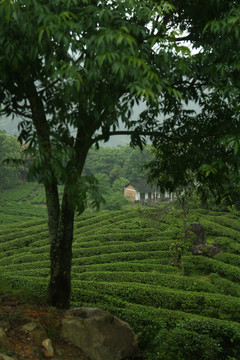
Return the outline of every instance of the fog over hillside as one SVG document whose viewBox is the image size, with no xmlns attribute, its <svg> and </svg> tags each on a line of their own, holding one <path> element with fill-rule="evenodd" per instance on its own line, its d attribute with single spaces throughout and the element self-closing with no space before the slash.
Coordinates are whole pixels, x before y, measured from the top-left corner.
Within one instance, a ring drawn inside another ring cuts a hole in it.
<svg viewBox="0 0 240 360">
<path fill-rule="evenodd" d="M 10 118 L 12 117 L 0 116 L 0 130 L 5 130 L 7 134 L 12 135 L 18 135 L 18 130 L 19 118 L 15 117 L 14 119 Z M 113 136 L 106 142 L 101 142 L 102 146 L 116 147 L 116 146 L 129 144 L 130 140 L 130 136 L 124 135 L 119 135 L 117 136 Z M 133 111 L 132 118 L 133 120 L 137 119 L 139 114 L 144 110 L 145 106 L 143 103 L 141 105 L 135 106 Z M 188 107 L 189 108 L 194 110 L 198 113 L 200 111 L 199 106 L 193 103 L 190 103 Z M 120 129 L 124 130 L 124 126 L 120 124 Z M 161 121 L 162 117 L 160 115 L 159 120 Z"/>
</svg>

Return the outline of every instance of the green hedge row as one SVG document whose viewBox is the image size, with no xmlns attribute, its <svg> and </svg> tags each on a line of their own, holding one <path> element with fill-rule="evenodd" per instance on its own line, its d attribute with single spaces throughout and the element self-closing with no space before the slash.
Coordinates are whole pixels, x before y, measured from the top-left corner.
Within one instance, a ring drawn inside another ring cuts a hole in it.
<svg viewBox="0 0 240 360">
<path fill-rule="evenodd" d="M 115 223 L 116 220 L 119 219 L 121 220 L 126 218 L 130 215 L 128 211 L 119 210 L 121 211 L 116 211 L 112 212 L 110 211 L 106 211 L 99 213 L 95 214 L 97 213 L 92 214 L 92 213 L 86 215 L 82 215 L 75 220 L 77 220 L 75 225 L 76 229 L 80 229 L 83 227 L 88 227 L 93 225 L 93 226 L 99 223 L 106 221 L 106 225 L 108 223 Z M 131 217 L 133 217 L 137 216 L 137 213 L 132 213 L 131 211 Z"/>
<path fill-rule="evenodd" d="M 194 214 L 199 215 L 202 217 L 209 216 L 223 216 L 221 215 L 226 214 L 225 212 L 218 210 L 211 210 L 203 208 L 196 208 L 191 210 Z M 228 213 L 226 213 L 230 215 L 232 214 Z"/>
<path fill-rule="evenodd" d="M 48 282 L 46 281 L 41 277 L 30 277 L 32 276 L 26 277 L 22 276 L 18 275 L 18 276 L 7 274 L 7 276 L 1 274 L 1 278 L 6 280 L 7 281 L 9 286 L 11 286 L 15 289 L 19 289 L 29 291 L 34 295 L 44 297 L 46 300 L 47 296 L 47 292 Z"/>
<path fill-rule="evenodd" d="M 40 260 L 38 261 L 36 260 L 32 262 L 20 263 L 11 264 L 13 263 L 3 265 L 1 264 L 2 273 L 5 273 L 5 271 L 12 271 L 12 273 L 15 273 L 15 271 L 25 270 L 29 269 L 30 270 L 35 268 L 38 269 L 50 269 L 50 260 L 49 259 L 45 260 Z"/>
<path fill-rule="evenodd" d="M 116 262 L 108 263 L 97 264 L 83 265 L 79 266 L 73 265 L 72 269 L 73 273 L 77 273 L 105 271 L 112 271 L 110 272 L 116 271 L 114 272 L 123 271 L 140 272 L 163 273 L 179 273 L 179 268 L 168 265 L 164 265 L 157 263 L 154 264 L 150 263 L 136 262 L 132 262 L 128 261 L 120 262 L 114 261 Z"/>
<path fill-rule="evenodd" d="M 240 255 L 240 243 L 239 243 L 232 239 L 228 237 L 218 237 L 214 238 L 208 238 L 208 242 L 215 243 L 217 243 L 220 247 L 222 251 L 230 252 L 236 254 Z"/>
<path fill-rule="evenodd" d="M 94 290 L 100 294 L 105 294 L 120 298 L 133 303 L 150 306 L 161 307 L 171 310 L 180 310 L 188 313 L 199 314 L 205 316 L 234 321 L 240 321 L 240 303 L 238 298 L 223 295 L 188 291 L 188 292 L 166 288 L 167 287 L 145 285 L 141 284 L 133 284 L 121 283 L 119 284 L 107 282 L 99 282 L 81 281 L 73 280 L 73 286 L 85 289 Z"/>
<path fill-rule="evenodd" d="M 120 261 L 130 261 L 144 259 L 152 259 L 150 258 L 157 259 L 160 264 L 162 259 L 166 258 L 168 262 L 172 254 L 168 251 L 135 251 L 133 252 L 127 252 L 106 254 L 82 257 L 73 257 L 73 265 L 77 266 L 82 265 L 109 263 Z M 13 256 L 8 256 L 10 257 L 0 259 L 0 265 L 6 265 L 11 263 L 14 264 L 28 262 L 38 261 L 43 260 L 47 260 L 49 257 L 49 251 L 47 251 L 47 245 L 44 249 L 42 254 L 41 250 L 35 250 L 41 252 L 36 254 L 31 253 L 32 251 L 31 247 L 28 249 L 29 253 L 25 254 L 17 254 L 17 253 Z"/>
<path fill-rule="evenodd" d="M 161 222 L 159 222 L 157 227 L 153 222 L 148 219 L 141 219 L 135 215 L 135 218 L 125 214 L 126 215 L 116 216 L 112 218 L 98 222 L 101 226 L 96 227 L 96 224 L 86 225 L 86 220 L 82 225 L 82 227 L 76 229 L 78 234 L 84 233 L 84 234 L 88 233 L 89 235 L 96 232 L 100 234 L 101 233 L 105 233 L 109 231 L 112 232 L 125 231 L 143 229 L 143 231 L 147 229 L 153 229 L 154 232 L 158 231 L 164 231 L 168 230 L 168 225 Z"/>
<path fill-rule="evenodd" d="M 25 209 L 21 203 L 21 207 L 20 205 L 18 209 L 17 207 L 12 205 L 11 207 L 4 207 L 4 211 L 3 209 L 1 209 L 1 213 L 18 217 L 34 217 L 36 216 L 41 217 L 45 217 L 46 219 L 47 213 L 46 208 L 36 206 L 27 204 L 25 207 Z"/>
<path fill-rule="evenodd" d="M 113 216 L 113 218 L 102 219 L 97 216 L 96 217 L 96 223 L 92 223 L 92 221 L 89 225 L 88 222 L 90 221 L 86 220 L 83 222 L 82 222 L 81 226 L 77 226 L 76 231 L 78 234 L 87 233 L 92 234 L 90 233 L 95 232 L 104 231 L 104 229 L 115 229 L 113 230 L 119 229 L 119 225 L 123 222 L 122 218 L 125 220 L 126 215 L 121 215 L 121 216 L 119 220 L 118 221 L 119 216 Z"/>
<path fill-rule="evenodd" d="M 22 279 L 30 277 L 40 278 L 42 282 L 42 280 L 49 277 L 50 271 L 50 269 L 44 268 L 34 268 L 30 269 L 25 269 L 17 270 L 15 269 L 14 273 L 14 277 L 17 278 Z M 4 276 L 7 277 L 11 277 L 12 275 L 12 271 L 10 268 L 9 270 L 5 269 Z"/>
<path fill-rule="evenodd" d="M 175 274 L 164 274 L 158 273 L 121 271 L 116 272 L 104 271 L 93 271 L 91 272 L 85 272 L 81 274 L 73 272 L 73 279 L 77 280 L 94 281 L 106 281 L 119 283 L 122 282 L 136 283 L 152 285 L 159 285 L 165 287 L 187 291 L 203 292 L 216 293 L 218 292 L 213 283 L 208 282 L 200 280 L 195 278 L 191 278 Z"/>
<path fill-rule="evenodd" d="M 16 202 L 23 200 L 26 200 L 26 198 L 30 197 L 31 194 L 36 190 L 39 185 L 40 184 L 35 183 L 27 182 L 29 183 L 25 183 L 18 187 L 5 191 L 4 192 L 0 194 L 0 199 L 3 200 L 12 200 Z"/>
<path fill-rule="evenodd" d="M 93 235 L 92 234 L 88 235 L 84 234 L 80 235 L 76 233 L 74 236 L 74 241 L 77 243 L 99 241 L 102 243 L 107 242 L 107 243 L 115 241 L 123 241 L 142 242 L 146 242 L 154 240 L 159 240 L 157 241 L 166 240 L 172 240 L 177 239 L 180 231 L 167 231 L 161 232 L 155 229 L 142 229 L 140 230 L 124 231 L 120 231 L 113 233 L 109 231 L 104 234 L 99 234 L 97 233 Z"/>
<path fill-rule="evenodd" d="M 240 276 L 240 268 L 236 266 L 230 265 L 217 260 L 199 256 L 184 256 L 183 259 L 184 272 L 187 274 L 190 274 L 195 271 L 200 272 L 204 274 L 210 274 L 211 272 L 219 274 L 221 276 L 225 277 L 230 280 L 235 282 L 239 282 Z"/>
<path fill-rule="evenodd" d="M 12 260 L 13 258 L 24 255 L 30 252 L 24 247 L 19 247 L 18 249 L 17 247 L 17 251 L 16 253 L 16 248 L 14 248 L 10 250 L 3 250 L 5 251 L 1 250 L 0 253 L 0 257 L 1 259 L 9 257 L 11 257 L 10 259 Z"/>
<path fill-rule="evenodd" d="M 32 263 L 36 261 L 37 262 L 44 260 L 48 260 L 49 258 L 49 253 L 45 252 L 46 253 L 36 254 L 21 254 L 13 256 L 8 256 L 10 257 L 0 259 L 0 266 L 8 265 L 9 263 L 14 264 L 18 264 L 31 262 Z"/>
<path fill-rule="evenodd" d="M 77 233 L 74 237 L 74 241 L 77 242 L 85 242 L 90 241 L 88 242 L 96 241 L 96 240 L 101 242 L 101 243 L 105 242 L 114 241 L 131 241 L 138 242 L 145 241 L 146 237 L 151 237 L 155 235 L 156 234 L 152 234 L 152 231 L 145 231 L 143 235 L 143 231 L 139 230 L 140 231 L 128 231 L 116 233 L 97 234 L 95 235 L 84 235 L 78 236 Z"/>
<path fill-rule="evenodd" d="M 5 242 L 18 240 L 23 239 L 27 239 L 31 237 L 35 238 L 40 237 L 38 238 L 48 237 L 48 232 L 45 227 L 46 226 L 39 225 L 41 226 L 33 226 L 35 227 L 29 226 L 29 232 L 27 228 L 15 230 L 15 232 L 10 232 L 12 233 L 0 235 L 0 243 L 4 244 Z"/>
<path fill-rule="evenodd" d="M 33 228 L 33 230 L 35 226 L 37 227 L 41 225 L 45 231 L 47 228 L 47 223 L 46 219 L 35 220 L 31 219 L 30 221 L 25 222 L 21 220 L 21 222 L 20 224 L 18 223 L 14 225 L 15 226 L 10 228 L 9 225 L 1 225 L 0 232 L 0 234 L 1 236 L 7 234 L 16 234 L 20 231 L 22 230 L 25 231 L 29 228 Z"/>
<path fill-rule="evenodd" d="M 115 253 L 116 254 L 123 252 L 146 251 L 155 251 L 160 250 L 160 251 L 164 250 L 168 251 L 172 242 L 170 241 L 161 241 L 159 242 L 155 241 L 151 241 L 153 242 L 133 243 L 129 243 L 114 245 L 107 245 L 103 246 L 103 245 L 100 246 L 87 248 L 73 247 L 73 258 L 77 258 L 81 256 L 91 256 L 98 255 Z"/>
<path fill-rule="evenodd" d="M 17 224 L 21 224 L 23 220 L 24 221 L 29 221 L 29 223 L 32 219 L 32 217 L 25 217 L 27 216 L 22 217 L 18 217 L 11 215 L 10 215 L 3 213 L 0 210 L 0 222 L 1 226 L 2 224 L 4 225 L 8 224 L 12 226 L 12 225 L 16 226 Z"/>
<path fill-rule="evenodd" d="M 240 267 L 240 256 L 236 254 L 226 253 L 220 252 L 222 253 L 218 253 L 214 258 L 216 260 L 218 260 L 228 264 Z"/>
<path fill-rule="evenodd" d="M 204 227 L 206 231 L 207 235 L 209 235 L 221 237 L 229 237 L 236 240 L 236 241 L 240 242 L 240 232 L 234 229 L 228 228 L 230 227 L 225 227 L 221 225 L 216 223 L 217 222 L 209 221 L 209 220 L 205 218 L 206 219 L 201 219 L 201 223 Z"/>
<path fill-rule="evenodd" d="M 133 251 L 135 252 L 116 253 L 99 255 L 77 258 L 79 257 L 73 257 L 73 265 L 86 265 L 90 264 L 109 263 L 120 261 L 130 261 L 134 260 L 151 259 L 151 258 L 158 259 L 167 258 L 168 260 L 171 256 L 171 253 L 168 251 Z"/>
<path fill-rule="evenodd" d="M 213 222 L 221 225 L 222 226 L 239 231 L 240 231 L 240 224 L 239 219 L 234 216 L 235 217 L 230 217 L 229 218 L 228 213 L 225 214 L 221 216 L 216 217 L 208 216 L 207 219 Z"/>
<path fill-rule="evenodd" d="M 36 247 L 41 246 L 44 244 L 45 244 L 49 243 L 48 236 L 49 235 L 44 232 L 45 233 L 40 233 L 35 235 L 31 235 L 15 239 L 16 240 L 11 240 L 3 242 L 0 242 L 0 251 L 4 251 L 12 249 L 17 249 L 20 247 L 26 247 L 26 252 L 29 245 L 33 245 L 34 242 Z"/>
<path fill-rule="evenodd" d="M 120 230 L 120 229 L 113 226 L 112 225 L 104 226 L 103 227 L 100 225 L 99 229 L 94 230 L 87 232 L 81 233 L 75 232 L 75 237 L 81 239 L 81 238 L 90 239 L 93 237 L 99 236 L 99 238 L 104 238 L 104 236 L 112 236 L 113 239 L 115 235 L 121 234 L 123 237 L 124 235 L 129 238 L 130 238 L 130 234 L 133 234 L 136 239 L 135 233 L 137 236 L 137 240 L 135 241 L 143 241 L 146 237 L 150 237 L 160 235 L 159 230 L 157 230 L 153 228 L 142 229 L 138 229 L 128 230 L 130 229 L 124 230 Z"/>
<path fill-rule="evenodd" d="M 110 296 L 102 295 L 97 295 L 94 291 L 73 287 L 73 306 L 85 305 L 101 307 L 111 311 L 116 315 L 130 324 L 138 335 L 141 346 L 148 349 L 150 354 L 157 356 L 152 359 L 159 359 L 157 352 L 160 346 L 164 346 L 163 342 L 156 342 L 159 338 L 157 335 L 166 328 L 173 337 L 175 335 L 170 331 L 176 328 L 181 330 L 182 334 L 186 331 L 192 331 L 196 333 L 201 337 L 203 335 L 207 336 L 219 344 L 219 350 L 218 357 L 213 359 L 209 358 L 209 360 L 213 360 L 234 359 L 236 360 L 240 358 L 240 324 L 223 320 L 207 318 L 199 315 L 189 314 L 179 311 L 170 310 L 148 306 L 133 304 L 126 301 L 121 302 L 121 299 Z M 179 360 L 193 360 L 189 357 L 190 351 L 184 355 L 176 358 L 172 357 L 172 359 Z M 185 337 L 179 346 L 184 347 L 190 340 Z M 206 352 L 200 351 L 195 359 L 207 360 L 201 356 Z M 197 343 L 191 343 L 191 350 Z M 113 302 L 117 300 L 117 305 Z M 171 349 L 169 347 L 169 355 Z"/>
<path fill-rule="evenodd" d="M 238 283 L 232 282 L 232 281 L 222 277 L 215 273 L 211 273 L 208 278 L 214 285 L 216 289 L 219 294 L 232 295 L 230 296 L 240 297 L 240 283 Z"/>
</svg>

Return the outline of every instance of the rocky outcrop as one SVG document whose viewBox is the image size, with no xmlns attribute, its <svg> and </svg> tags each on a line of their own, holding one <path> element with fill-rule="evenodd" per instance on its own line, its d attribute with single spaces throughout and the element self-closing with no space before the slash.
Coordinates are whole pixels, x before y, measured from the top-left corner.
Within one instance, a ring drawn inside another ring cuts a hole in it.
<svg viewBox="0 0 240 360">
<path fill-rule="evenodd" d="M 189 230 L 195 234 L 195 236 L 192 243 L 194 248 L 200 245 L 202 246 L 206 245 L 206 239 L 205 230 L 202 224 L 198 223 L 193 223 L 189 225 Z"/>
<path fill-rule="evenodd" d="M 138 346 L 137 337 L 127 323 L 119 319 L 108 312 L 100 309 L 83 307 L 67 311 L 62 321 L 61 335 L 66 339 L 83 350 L 92 360 L 124 360 L 137 358 L 138 350 Z"/>
<path fill-rule="evenodd" d="M 209 257 L 213 257 L 214 256 L 221 251 L 218 245 L 214 243 L 212 244 L 208 244 L 206 243 L 206 239 L 205 230 L 202 224 L 198 223 L 192 223 L 189 227 L 189 231 L 190 231 L 195 235 L 193 240 L 192 243 L 192 254 L 195 255 L 204 255 Z"/>
<path fill-rule="evenodd" d="M 22 326 L 22 330 L 28 333 L 30 338 L 37 343 L 41 343 L 43 340 L 47 338 L 47 335 L 45 329 L 37 322 L 30 322 Z"/>
<path fill-rule="evenodd" d="M 42 345 L 43 349 L 43 353 L 46 358 L 50 358 L 54 357 L 54 352 L 51 340 L 49 339 L 45 339 L 44 341 L 43 339 Z"/>
<path fill-rule="evenodd" d="M 4 354 L 0 353 L 0 360 L 13 360 L 15 359 Z"/>
<path fill-rule="evenodd" d="M 7 337 L 6 334 L 2 328 L 0 328 L 0 348 L 5 350 L 9 350 L 11 347 L 11 346 Z"/>
</svg>

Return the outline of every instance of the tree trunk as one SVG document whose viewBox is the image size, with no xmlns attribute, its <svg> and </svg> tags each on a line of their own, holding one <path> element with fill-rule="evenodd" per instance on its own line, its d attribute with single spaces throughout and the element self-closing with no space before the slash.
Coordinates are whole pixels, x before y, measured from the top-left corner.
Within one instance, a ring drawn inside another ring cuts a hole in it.
<svg viewBox="0 0 240 360">
<path fill-rule="evenodd" d="M 72 251 L 73 232 L 74 218 L 74 211 L 70 204 L 66 190 L 65 189 L 63 197 L 61 210 L 59 218 L 57 233 L 54 237 L 51 238 L 50 259 L 51 261 L 50 280 L 48 292 L 48 300 L 51 305 L 56 307 L 64 309 L 69 308 L 70 303 L 71 287 L 71 273 Z"/>
<path fill-rule="evenodd" d="M 49 208 L 48 212 L 49 224 L 49 232 L 51 240 L 50 255 L 51 266 L 50 267 L 50 281 L 48 291 L 48 303 L 58 308 L 65 309 L 69 308 L 70 304 L 71 290 L 71 276 L 72 254 L 73 231 L 74 225 L 74 201 L 69 194 L 68 190 L 68 186 L 71 186 L 71 182 L 65 184 L 64 192 L 58 222 L 58 226 L 56 229 L 56 218 L 54 221 L 51 212 Z M 88 151 L 88 147 L 79 148 L 77 167 L 79 177 L 82 172 Z M 66 168 L 68 172 L 72 170 L 71 166 Z M 50 199 L 53 194 L 50 194 Z"/>
<path fill-rule="evenodd" d="M 88 151 L 91 145 L 91 137 L 95 131 L 96 124 L 93 119 L 85 119 L 88 128 L 87 134 L 84 128 L 79 127 L 75 141 L 72 146 L 75 154 L 66 166 L 66 173 L 70 175 L 66 182 L 60 211 L 60 205 L 58 191 L 57 180 L 52 169 L 50 160 L 52 148 L 50 133 L 50 128 L 45 114 L 43 102 L 37 91 L 34 82 L 29 81 L 25 86 L 25 90 L 28 97 L 32 113 L 32 118 L 36 131 L 38 140 L 39 150 L 45 161 L 42 171 L 49 172 L 51 176 L 44 176 L 44 183 L 48 213 L 48 223 L 50 242 L 50 281 L 48 289 L 48 303 L 59 308 L 68 308 L 70 304 L 71 288 L 71 273 L 72 251 L 73 232 L 74 220 L 74 199 L 71 199 L 68 191 L 68 187 L 75 183 L 81 175 L 84 166 Z M 77 174 L 76 179 L 71 179 L 71 174 L 74 169 Z"/>
</svg>

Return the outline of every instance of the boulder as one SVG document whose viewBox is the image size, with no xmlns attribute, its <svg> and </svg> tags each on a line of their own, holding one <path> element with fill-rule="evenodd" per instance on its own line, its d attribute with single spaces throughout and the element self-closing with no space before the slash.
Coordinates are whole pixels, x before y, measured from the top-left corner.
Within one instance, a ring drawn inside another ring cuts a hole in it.
<svg viewBox="0 0 240 360">
<path fill-rule="evenodd" d="M 221 252 L 221 250 L 218 244 L 212 243 L 214 244 L 208 244 L 206 245 L 207 251 L 206 255 L 209 257 L 213 257 L 220 252 Z"/>
<path fill-rule="evenodd" d="M 4 354 L 0 353 L 0 360 L 13 360 L 15 359 Z"/>
<path fill-rule="evenodd" d="M 206 241 L 205 230 L 202 224 L 198 223 L 193 223 L 189 226 L 189 230 L 193 232 L 195 236 L 192 242 L 192 254 L 195 255 L 202 255 L 210 257 L 214 256 L 221 251 L 221 250 L 217 244 L 207 244 Z"/>
<path fill-rule="evenodd" d="M 97 308 L 90 308 L 82 307 L 76 309 L 70 310 L 66 312 L 62 322 L 61 334 L 64 338 L 83 350 L 92 360 L 119 360 L 134 359 L 138 353 L 138 344 L 137 337 L 134 333 L 129 324 L 112 315 L 111 313 Z"/>
<path fill-rule="evenodd" d="M 37 343 L 41 343 L 43 340 L 47 338 L 47 335 L 45 329 L 37 322 L 30 322 L 22 326 L 22 330 L 29 333 L 29 337 L 34 341 Z"/>
<path fill-rule="evenodd" d="M 51 340 L 48 338 L 44 340 L 43 339 L 42 345 L 43 349 L 43 353 L 46 358 L 50 358 L 54 357 L 54 351 L 53 349 Z"/>
<path fill-rule="evenodd" d="M 195 234 L 195 238 L 193 240 L 193 246 L 206 245 L 206 241 L 205 230 L 202 224 L 198 223 L 192 223 L 191 225 L 190 223 L 189 230 L 191 231 Z"/>
<path fill-rule="evenodd" d="M 9 341 L 6 335 L 6 334 L 2 328 L 0 328 L 0 348 L 7 350 L 11 349 L 11 346 Z"/>
</svg>

